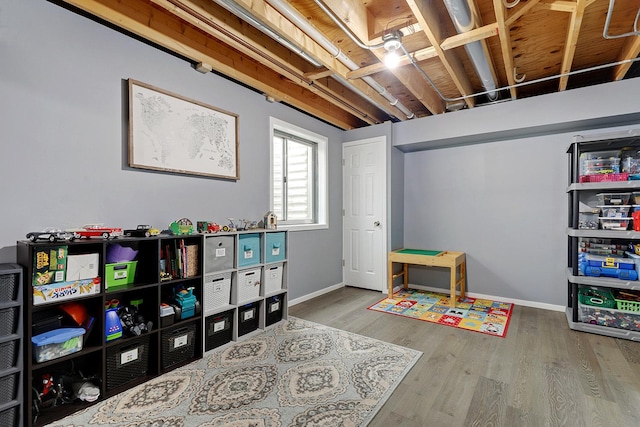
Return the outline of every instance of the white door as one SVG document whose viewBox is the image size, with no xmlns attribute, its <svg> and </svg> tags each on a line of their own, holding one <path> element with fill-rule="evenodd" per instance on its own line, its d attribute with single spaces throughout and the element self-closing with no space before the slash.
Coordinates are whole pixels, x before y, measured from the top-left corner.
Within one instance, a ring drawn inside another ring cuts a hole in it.
<svg viewBox="0 0 640 427">
<path fill-rule="evenodd" d="M 386 288 L 386 231 L 388 226 L 386 222 L 386 182 L 386 137 L 379 137 L 371 139 L 344 143 L 343 149 L 343 254 L 344 258 L 343 281 L 345 285 L 375 290 L 383 292 Z"/>
</svg>

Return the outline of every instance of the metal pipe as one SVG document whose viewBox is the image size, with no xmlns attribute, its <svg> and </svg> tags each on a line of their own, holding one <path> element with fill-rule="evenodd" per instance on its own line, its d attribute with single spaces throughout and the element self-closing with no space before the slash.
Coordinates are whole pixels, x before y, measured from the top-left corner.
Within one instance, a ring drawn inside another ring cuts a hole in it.
<svg viewBox="0 0 640 427">
<path fill-rule="evenodd" d="M 640 18 L 640 8 L 639 8 L 634 21 L 633 32 L 628 32 L 623 34 L 615 35 L 609 35 L 608 33 L 614 7 L 615 3 L 615 0 L 610 0 L 609 6 L 603 31 L 603 37 L 606 39 L 614 39 L 626 37 L 631 36 L 640 36 L 640 32 L 638 29 L 638 22 Z"/>
<path fill-rule="evenodd" d="M 496 90 L 496 83 L 482 45 L 480 41 L 475 41 L 464 45 L 466 51 L 470 58 L 476 72 L 480 79 L 482 84 L 485 89 L 489 99 L 492 101 L 498 100 L 498 93 Z M 468 4 L 466 0 L 443 0 L 456 29 L 460 33 L 468 32 L 474 28 L 475 24 Z"/>
<path fill-rule="evenodd" d="M 281 0 L 265 0 L 274 8 L 293 23 L 304 31 L 310 37 L 351 70 L 354 71 L 360 68 L 357 64 L 348 57 L 338 48 L 323 34 L 310 24 L 307 19 L 294 9 L 287 3 Z M 382 96 L 389 101 L 390 105 L 394 106 L 397 108 L 410 119 L 416 115 L 404 105 L 371 77 L 367 76 L 362 79 Z"/>
</svg>

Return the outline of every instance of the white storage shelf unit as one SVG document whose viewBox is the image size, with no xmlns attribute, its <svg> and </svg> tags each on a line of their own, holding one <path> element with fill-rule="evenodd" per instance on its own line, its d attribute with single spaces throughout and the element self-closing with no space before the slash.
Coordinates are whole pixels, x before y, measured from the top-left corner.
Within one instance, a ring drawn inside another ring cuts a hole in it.
<svg viewBox="0 0 640 427">
<path fill-rule="evenodd" d="M 204 235 L 203 318 L 203 351 L 209 351 L 254 331 L 265 329 L 287 318 L 287 260 L 288 236 L 286 231 L 258 229 L 254 230 Z"/>
</svg>

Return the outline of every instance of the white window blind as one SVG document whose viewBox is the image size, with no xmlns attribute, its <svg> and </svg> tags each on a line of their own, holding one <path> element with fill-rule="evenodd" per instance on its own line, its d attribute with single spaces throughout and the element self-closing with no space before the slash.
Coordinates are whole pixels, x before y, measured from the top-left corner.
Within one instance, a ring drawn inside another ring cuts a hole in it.
<svg viewBox="0 0 640 427">
<path fill-rule="evenodd" d="M 308 224 L 317 222 L 317 187 L 316 183 L 317 177 L 317 143 L 276 129 L 273 136 L 273 157 L 272 161 L 273 173 L 273 180 L 272 184 L 273 192 L 273 210 L 279 219 L 289 224 Z"/>
</svg>

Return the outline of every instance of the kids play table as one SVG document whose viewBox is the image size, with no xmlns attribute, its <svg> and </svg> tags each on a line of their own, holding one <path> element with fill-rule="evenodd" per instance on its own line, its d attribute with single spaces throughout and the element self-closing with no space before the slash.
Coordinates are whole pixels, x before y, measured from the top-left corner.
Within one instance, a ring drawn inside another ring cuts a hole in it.
<svg viewBox="0 0 640 427">
<path fill-rule="evenodd" d="M 460 288 L 460 297 L 465 297 L 466 265 L 465 252 L 427 250 L 419 249 L 400 249 L 388 253 L 388 297 L 393 298 L 393 280 L 403 275 L 403 281 L 404 289 L 408 289 L 408 264 L 428 266 L 426 267 L 444 267 L 450 269 L 450 306 L 454 309 L 456 301 L 456 288 Z M 404 264 L 402 270 L 398 273 L 394 275 L 393 268 L 393 262 Z"/>
</svg>

